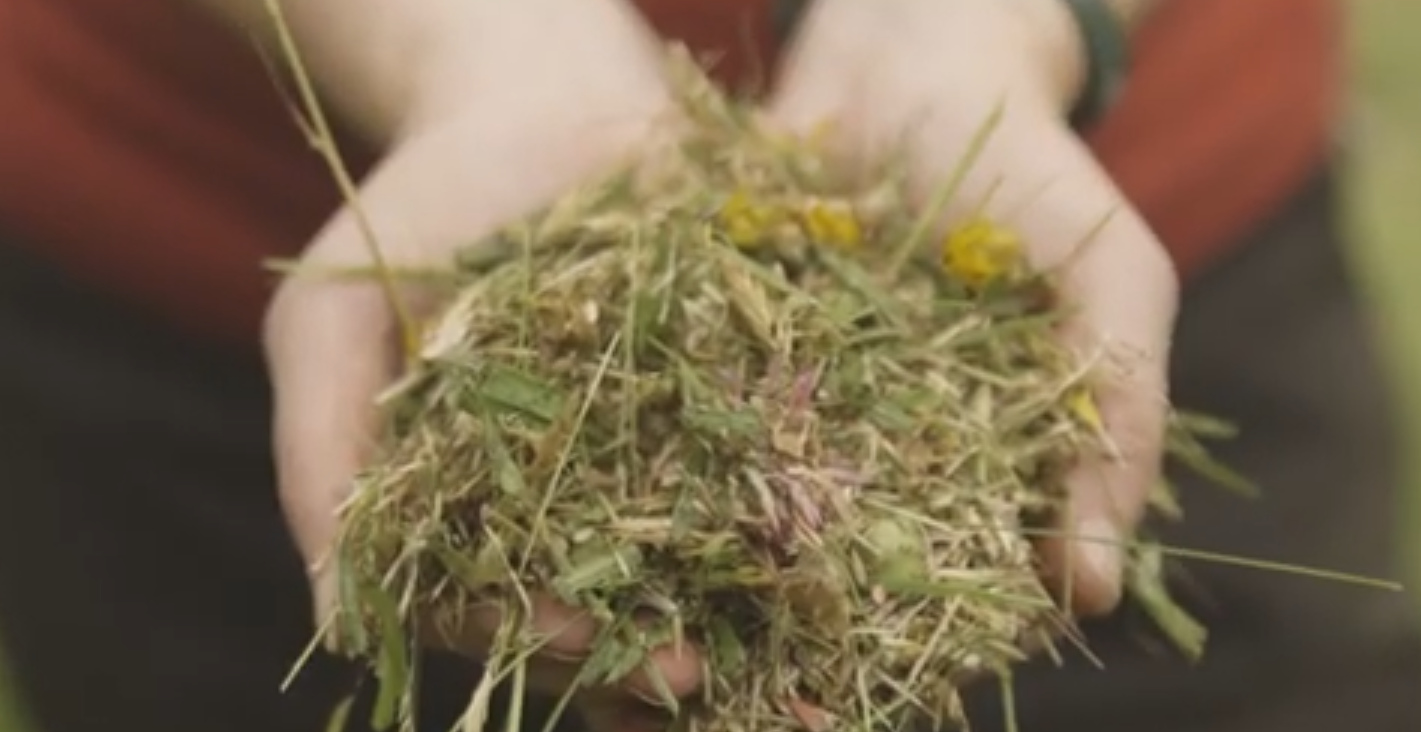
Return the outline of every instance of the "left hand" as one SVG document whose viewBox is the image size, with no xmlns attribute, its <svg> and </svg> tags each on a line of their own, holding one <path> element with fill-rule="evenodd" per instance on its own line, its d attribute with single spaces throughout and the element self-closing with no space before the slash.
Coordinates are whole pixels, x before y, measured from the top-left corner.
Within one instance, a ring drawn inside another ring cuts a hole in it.
<svg viewBox="0 0 1421 732">
<path fill-rule="evenodd" d="M 946 215 L 959 218 L 989 193 L 988 214 L 1022 234 L 1033 266 L 1048 268 L 1063 264 L 1059 285 L 1078 315 L 1061 332 L 1068 345 L 1085 352 L 1107 347 L 1128 357 L 1126 368 L 1112 369 L 1094 396 L 1118 454 L 1085 459 L 1069 475 L 1070 505 L 1060 538 L 1042 543 L 1048 580 L 1071 589 L 1070 604 L 1086 615 L 1108 613 L 1120 599 L 1124 547 L 1141 516 L 1160 465 L 1166 406 L 1166 364 L 1177 299 L 1177 281 L 1166 251 L 1063 119 L 1080 80 L 1081 56 L 1072 21 L 1059 0 L 896 0 L 869 3 L 862 0 L 819 0 L 805 17 L 768 110 L 772 122 L 797 133 L 828 130 L 827 155 L 852 171 L 863 171 L 907 143 L 914 194 L 926 201 L 951 173 L 992 111 L 1003 104 L 1000 123 L 959 190 L 958 205 Z"/>
<path fill-rule="evenodd" d="M 394 64 L 382 83 L 407 90 L 407 108 L 383 160 L 361 186 L 359 210 L 378 234 L 384 263 L 394 268 L 447 268 L 460 247 L 549 204 L 569 190 L 651 157 L 676 138 L 680 125 L 656 37 L 625 0 L 544 0 L 540 2 L 445 2 L 403 4 L 421 14 L 446 13 L 445 17 L 400 26 L 368 50 L 382 59 L 401 47 L 400 40 L 432 34 L 442 38 L 429 66 Z M 328 559 L 339 535 L 340 506 L 349 498 L 353 480 L 373 453 L 378 423 L 377 396 L 397 377 L 403 354 L 397 300 L 421 318 L 443 303 L 438 293 L 411 283 L 391 294 L 372 282 L 304 275 L 284 280 L 266 315 L 265 346 L 275 398 L 275 444 L 282 504 L 297 545 L 309 565 L 316 624 L 321 628 L 339 605 L 335 567 Z M 653 650 L 650 663 L 603 687 L 581 691 L 575 703 L 586 715 L 587 728 L 599 732 L 657 729 L 664 714 L 662 694 L 691 695 L 700 685 L 701 660 L 689 644 L 670 644 Z M 586 612 L 536 594 L 525 603 L 531 633 L 548 636 L 546 646 L 528 659 L 528 690 L 557 698 L 578 678 L 599 626 Z M 340 210 L 302 253 L 301 264 L 314 268 L 369 268 L 376 264 L 355 206 Z M 499 606 L 480 604 L 459 615 L 466 623 L 422 623 L 429 644 L 483 660 L 504 617 Z M 381 95 L 350 86 L 351 108 L 384 106 Z M 360 7 L 396 22 L 394 5 L 370 0 Z M 356 50 L 345 61 L 359 69 L 373 64 Z M 317 2 L 301 4 L 306 20 L 318 19 Z M 382 24 L 362 17 L 374 34 Z"/>
</svg>

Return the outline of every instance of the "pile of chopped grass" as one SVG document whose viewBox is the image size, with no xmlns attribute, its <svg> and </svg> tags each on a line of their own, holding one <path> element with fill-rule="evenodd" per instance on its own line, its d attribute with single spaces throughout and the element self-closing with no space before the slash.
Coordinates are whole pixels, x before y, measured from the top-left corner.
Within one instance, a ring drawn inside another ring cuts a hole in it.
<svg viewBox="0 0 1421 732">
<path fill-rule="evenodd" d="M 1052 338 L 1063 312 L 1047 275 L 1027 270 L 1015 234 L 984 219 L 971 220 L 935 243 L 890 170 L 869 188 L 847 188 L 832 179 L 812 149 L 762 132 L 742 107 L 697 78 L 686 84 L 690 130 L 651 182 L 630 172 L 572 195 L 540 214 L 468 249 L 457 268 L 458 296 L 431 328 L 413 371 L 387 396 L 388 430 L 382 452 L 345 510 L 340 550 L 345 644 L 375 662 L 386 686 L 385 720 L 393 719 L 412 679 L 403 670 L 416 623 L 456 626 L 471 605 L 498 603 L 509 623 L 489 659 L 490 678 L 499 678 L 542 642 L 527 625 L 529 593 L 549 593 L 604 622 L 580 681 L 604 684 L 644 664 L 653 642 L 691 642 L 705 650 L 709 681 L 700 697 L 675 709 L 691 729 L 713 732 L 790 730 L 876 732 L 926 718 L 940 728 L 961 721 L 958 688 L 966 679 L 1004 671 L 1023 658 L 1023 645 L 1067 628 L 1041 579 L 1033 545 L 1062 503 L 1064 469 L 1081 455 L 1107 447 L 1090 396 L 1092 369 Z M 1159 595 L 1156 555 L 1136 550 L 1132 579 L 1182 643 L 1193 646 L 1200 631 Z M 1203 455 L 1187 430 L 1174 429 L 1170 447 L 1185 458 Z"/>
</svg>

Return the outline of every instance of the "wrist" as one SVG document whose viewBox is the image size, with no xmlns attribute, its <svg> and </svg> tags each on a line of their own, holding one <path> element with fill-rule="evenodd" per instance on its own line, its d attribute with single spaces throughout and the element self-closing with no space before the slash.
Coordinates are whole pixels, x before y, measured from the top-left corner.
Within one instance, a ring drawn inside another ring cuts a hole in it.
<svg viewBox="0 0 1421 732">
<path fill-rule="evenodd" d="M 1014 11 L 1025 26 L 1027 43 L 1025 51 L 1050 102 L 1064 114 L 1072 108 L 1085 87 L 1089 71 L 1086 48 L 1070 9 L 1063 0 L 1030 0 L 1013 4 Z"/>
<path fill-rule="evenodd" d="M 603 49 L 651 48 L 651 34 L 642 27 L 638 13 L 628 0 L 559 0 L 536 3 L 494 3 L 433 0 L 394 3 L 387 0 L 189 0 L 231 28 L 250 37 L 283 75 L 300 73 L 348 128 L 379 148 L 386 148 L 432 123 L 467 110 L 493 88 L 519 83 L 505 78 L 508 67 L 546 45 L 553 32 L 565 32 L 574 41 L 558 49 L 566 55 L 575 50 L 603 56 Z"/>
<path fill-rule="evenodd" d="M 1042 79 L 1052 102 L 1078 129 L 1092 124 L 1111 108 L 1122 89 L 1129 62 L 1129 36 L 1157 4 L 1157 0 L 1031 0 L 1011 5 L 1025 20 L 1034 38 L 1032 47 Z"/>
</svg>

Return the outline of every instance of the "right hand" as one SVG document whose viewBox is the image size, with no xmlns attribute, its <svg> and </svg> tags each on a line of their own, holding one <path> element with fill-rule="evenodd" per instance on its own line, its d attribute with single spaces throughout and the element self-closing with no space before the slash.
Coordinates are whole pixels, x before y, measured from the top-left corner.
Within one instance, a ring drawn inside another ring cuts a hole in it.
<svg viewBox="0 0 1421 732">
<path fill-rule="evenodd" d="M 398 267 L 448 266 L 456 249 L 540 208 L 581 183 L 588 182 L 645 153 L 660 140 L 673 107 L 660 45 L 634 10 L 617 0 L 542 0 L 538 2 L 472 2 L 460 9 L 460 21 L 469 24 L 455 62 L 411 81 L 418 110 L 361 190 L 359 206 L 371 223 L 386 263 Z M 317 623 L 321 626 L 335 607 L 334 576 L 327 558 L 337 533 L 337 510 L 371 451 L 377 394 L 397 376 L 401 345 L 394 311 L 379 284 L 296 276 L 282 283 L 266 315 L 265 348 L 275 395 L 275 444 L 281 500 L 294 537 L 310 569 Z M 586 653 L 596 630 L 590 619 L 545 597 L 535 601 L 535 627 L 554 635 L 547 655 L 532 662 L 528 681 L 535 691 L 559 695 L 575 676 L 578 658 Z M 582 704 L 592 725 L 625 731 L 655 723 L 649 707 L 636 698 L 657 698 L 646 671 L 635 673 L 620 686 L 593 694 Z M 337 214 L 304 251 L 301 263 L 316 270 L 374 264 L 356 217 L 349 207 Z M 701 664 L 692 649 L 656 651 L 659 675 L 675 693 L 689 694 L 699 685 Z M 458 651 L 478 657 L 498 623 L 498 612 L 471 612 L 469 624 L 447 641 Z M 434 305 L 427 292 L 402 292 L 413 311 L 428 314 Z"/>
</svg>

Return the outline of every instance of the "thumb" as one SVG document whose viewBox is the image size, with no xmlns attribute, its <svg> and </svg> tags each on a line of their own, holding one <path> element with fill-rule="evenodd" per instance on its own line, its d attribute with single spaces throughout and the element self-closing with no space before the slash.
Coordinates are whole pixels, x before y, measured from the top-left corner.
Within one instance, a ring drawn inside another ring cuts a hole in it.
<svg viewBox="0 0 1421 732">
<path fill-rule="evenodd" d="M 316 626 L 323 626 L 336 605 L 336 578 L 332 550 L 338 532 L 338 510 L 351 491 L 354 476 L 368 458 L 375 427 L 375 396 L 397 375 L 398 355 L 394 318 L 381 290 L 371 284 L 293 281 L 285 286 L 267 313 L 266 346 L 275 399 L 274 444 L 282 505 L 311 580 Z"/>
</svg>

